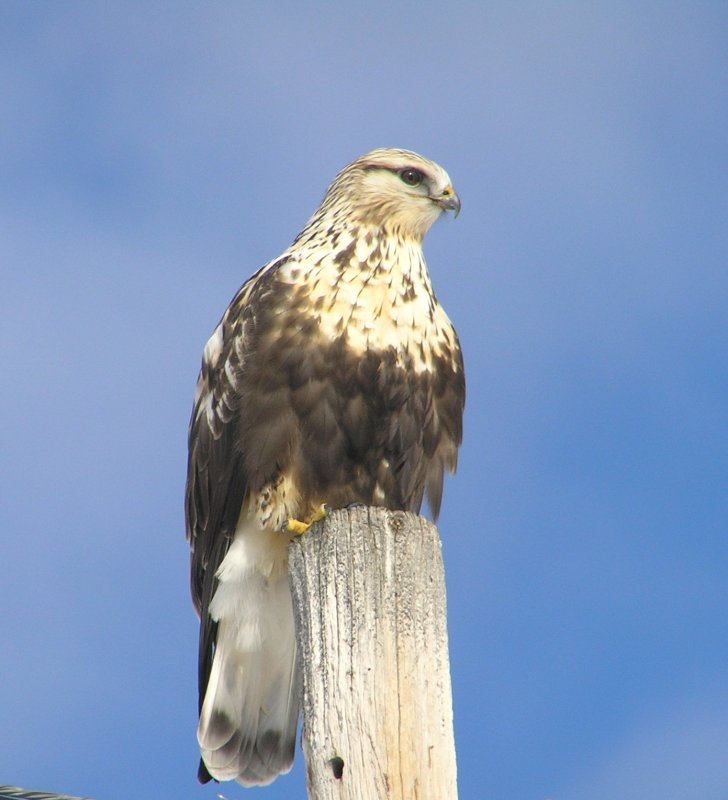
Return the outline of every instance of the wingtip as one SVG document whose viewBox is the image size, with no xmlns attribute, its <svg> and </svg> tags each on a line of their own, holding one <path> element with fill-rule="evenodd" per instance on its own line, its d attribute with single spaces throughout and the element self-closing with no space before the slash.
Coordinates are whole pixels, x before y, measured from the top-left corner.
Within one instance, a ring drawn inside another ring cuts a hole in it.
<svg viewBox="0 0 728 800">
<path fill-rule="evenodd" d="M 199 783 L 204 785 L 209 782 L 213 779 L 206 767 L 202 757 L 199 762 L 197 774 L 197 779 Z"/>
</svg>

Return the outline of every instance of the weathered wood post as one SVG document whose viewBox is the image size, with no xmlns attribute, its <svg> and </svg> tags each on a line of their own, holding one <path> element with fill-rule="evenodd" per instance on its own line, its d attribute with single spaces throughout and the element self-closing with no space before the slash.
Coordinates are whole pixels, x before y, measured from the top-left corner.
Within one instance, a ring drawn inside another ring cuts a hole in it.
<svg viewBox="0 0 728 800">
<path fill-rule="evenodd" d="M 309 800 L 453 800 L 457 796 L 444 577 L 439 536 L 435 526 L 415 514 L 360 507 L 336 512 L 291 543 L 289 575 L 292 590 L 301 679 L 304 749 Z"/>
</svg>

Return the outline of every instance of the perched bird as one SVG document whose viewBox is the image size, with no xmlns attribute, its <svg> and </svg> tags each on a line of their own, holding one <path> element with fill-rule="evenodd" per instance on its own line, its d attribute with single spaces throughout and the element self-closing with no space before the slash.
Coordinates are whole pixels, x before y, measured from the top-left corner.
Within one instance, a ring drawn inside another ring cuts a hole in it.
<svg viewBox="0 0 728 800">
<path fill-rule="evenodd" d="M 320 515 L 324 504 L 337 509 L 356 503 L 418 512 L 426 495 L 433 518 L 439 513 L 444 470 L 454 471 L 461 438 L 465 388 L 462 356 L 457 335 L 433 292 L 421 248 L 423 236 L 444 210 L 460 211 L 460 201 L 442 167 L 408 150 L 379 148 L 355 160 L 337 175 L 316 212 L 288 249 L 253 275 L 239 290 L 205 346 L 190 425 L 186 502 L 187 537 L 191 547 L 191 590 L 200 621 L 199 660 L 199 781 L 235 779 L 245 786 L 269 783 L 292 766 L 298 711 L 293 615 L 287 576 L 287 544 Z"/>
</svg>

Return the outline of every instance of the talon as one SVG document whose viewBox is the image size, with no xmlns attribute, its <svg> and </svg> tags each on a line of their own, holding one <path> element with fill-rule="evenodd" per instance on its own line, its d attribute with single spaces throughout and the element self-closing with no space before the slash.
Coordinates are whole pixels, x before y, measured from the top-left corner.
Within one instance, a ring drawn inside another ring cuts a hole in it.
<svg viewBox="0 0 728 800">
<path fill-rule="evenodd" d="M 305 521 L 292 518 L 287 519 L 282 528 L 283 532 L 297 536 L 304 534 L 312 525 L 326 518 L 331 513 L 332 509 L 330 505 L 326 504 L 321 504 L 317 510 Z"/>
<path fill-rule="evenodd" d="M 318 509 L 314 513 L 310 519 L 310 523 L 308 524 L 313 524 L 322 520 L 329 516 L 332 511 L 331 505 L 325 503 L 320 505 Z"/>
</svg>

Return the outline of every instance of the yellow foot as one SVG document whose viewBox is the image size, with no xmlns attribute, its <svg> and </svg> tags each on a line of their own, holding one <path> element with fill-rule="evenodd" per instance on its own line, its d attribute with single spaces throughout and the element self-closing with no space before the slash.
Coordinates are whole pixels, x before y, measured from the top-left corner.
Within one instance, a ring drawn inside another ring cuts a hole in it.
<svg viewBox="0 0 728 800">
<path fill-rule="evenodd" d="M 331 507 L 327 504 L 323 504 L 305 521 L 298 520 L 294 518 L 290 518 L 284 523 L 283 528 L 284 532 L 298 536 L 303 534 L 314 524 L 326 518 L 331 512 Z"/>
<path fill-rule="evenodd" d="M 290 517 L 283 525 L 282 531 L 285 533 L 291 534 L 295 536 L 299 536 L 306 532 L 309 528 L 311 524 Z"/>
</svg>

